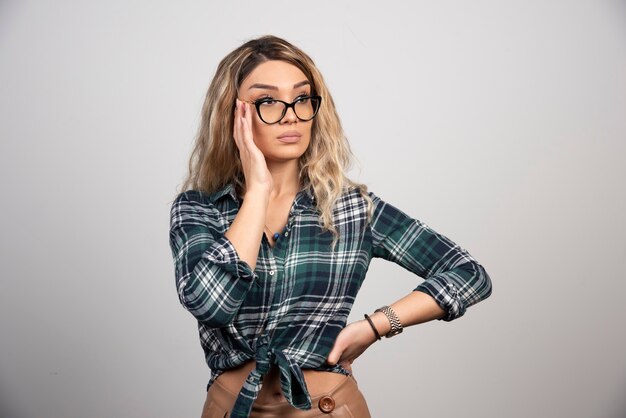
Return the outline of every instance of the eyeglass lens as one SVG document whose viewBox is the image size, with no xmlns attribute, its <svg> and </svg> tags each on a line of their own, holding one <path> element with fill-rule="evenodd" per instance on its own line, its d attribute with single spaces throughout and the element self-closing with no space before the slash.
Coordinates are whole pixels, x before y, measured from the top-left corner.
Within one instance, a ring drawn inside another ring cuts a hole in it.
<svg viewBox="0 0 626 418">
<path fill-rule="evenodd" d="M 288 105 L 280 101 L 274 100 L 262 102 L 258 105 L 259 114 L 262 120 L 267 123 L 275 123 L 282 119 L 286 113 L 286 109 Z M 317 98 L 309 97 L 302 97 L 296 101 L 293 107 L 295 113 L 298 118 L 303 121 L 307 121 L 313 118 L 315 115 L 319 106 L 319 101 Z"/>
</svg>

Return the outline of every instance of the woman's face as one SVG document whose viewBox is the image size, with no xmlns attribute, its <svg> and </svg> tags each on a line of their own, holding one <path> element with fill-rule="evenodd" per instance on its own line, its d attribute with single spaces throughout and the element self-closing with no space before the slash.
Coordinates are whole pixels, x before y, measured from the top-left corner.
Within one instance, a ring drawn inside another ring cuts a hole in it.
<svg viewBox="0 0 626 418">
<path fill-rule="evenodd" d="M 309 146 L 311 134 L 312 120 L 304 122 L 298 119 L 295 114 L 293 108 L 289 108 L 284 116 L 279 122 L 269 125 L 262 121 L 256 111 L 254 104 L 249 104 L 252 115 L 252 130 L 254 142 L 268 161 L 286 161 L 300 158 Z M 255 101 L 259 99 L 269 97 L 291 103 L 299 96 L 311 94 L 311 86 L 305 74 L 295 66 L 287 62 L 276 60 L 271 60 L 259 64 L 243 81 L 239 89 L 239 98 L 248 101 Z"/>
</svg>

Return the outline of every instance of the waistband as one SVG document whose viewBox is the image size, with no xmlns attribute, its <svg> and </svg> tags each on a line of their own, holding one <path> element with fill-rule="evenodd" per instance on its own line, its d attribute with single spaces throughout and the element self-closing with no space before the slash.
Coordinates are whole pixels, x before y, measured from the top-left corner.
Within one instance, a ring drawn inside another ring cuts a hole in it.
<svg viewBox="0 0 626 418">
<path fill-rule="evenodd" d="M 347 403 L 353 398 L 358 388 L 357 382 L 353 375 L 345 376 L 345 380 L 326 392 L 321 393 L 311 398 L 311 410 L 300 410 L 304 413 L 310 411 L 319 415 L 320 411 L 325 412 L 322 408 L 327 407 L 328 398 L 331 397 L 336 405 Z M 297 410 L 287 400 L 283 400 L 269 403 L 261 403 L 256 399 L 252 406 L 251 414 L 272 414 L 278 416 L 284 416 Z M 232 407 L 238 395 L 229 390 L 216 379 L 211 388 L 214 402 L 221 408 L 228 410 Z"/>
</svg>

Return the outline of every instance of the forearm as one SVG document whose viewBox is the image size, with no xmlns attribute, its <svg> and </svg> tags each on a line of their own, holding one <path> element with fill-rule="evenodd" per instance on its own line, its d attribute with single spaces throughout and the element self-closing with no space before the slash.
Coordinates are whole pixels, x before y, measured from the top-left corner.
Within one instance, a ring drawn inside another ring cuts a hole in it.
<svg viewBox="0 0 626 418">
<path fill-rule="evenodd" d="M 251 190 L 246 193 L 241 206 L 233 222 L 225 235 L 230 240 L 237 251 L 239 258 L 248 263 L 253 271 L 255 268 L 261 241 L 263 234 L 269 198 L 269 194 L 261 191 L 255 191 Z"/>
<path fill-rule="evenodd" d="M 390 305 L 391 309 L 395 312 L 404 328 L 443 317 L 446 313 L 431 296 L 420 291 L 412 291 L 411 293 L 402 298 Z M 383 312 L 376 312 L 369 315 L 380 335 L 383 336 L 389 332 L 391 328 L 391 324 Z"/>
<path fill-rule="evenodd" d="M 172 205 L 170 221 L 170 243 L 175 269 L 176 286 L 181 304 L 200 321 L 209 326 L 214 328 L 225 326 L 231 322 L 254 282 L 255 274 L 247 262 L 240 259 L 236 249 L 232 243 L 224 234 L 222 227 L 222 217 L 212 203 L 205 201 L 200 192 L 190 191 L 179 195 Z"/>
<path fill-rule="evenodd" d="M 351 363 L 378 339 L 366 318 L 347 325 L 339 334 L 332 349 L 327 358 L 327 364 L 341 363 L 346 369 L 351 370 Z M 389 306 L 395 311 L 403 327 L 414 325 L 443 317 L 445 312 L 430 295 L 419 291 L 414 291 Z M 376 312 L 369 316 L 381 336 L 387 334 L 392 327 L 384 312 Z"/>
</svg>

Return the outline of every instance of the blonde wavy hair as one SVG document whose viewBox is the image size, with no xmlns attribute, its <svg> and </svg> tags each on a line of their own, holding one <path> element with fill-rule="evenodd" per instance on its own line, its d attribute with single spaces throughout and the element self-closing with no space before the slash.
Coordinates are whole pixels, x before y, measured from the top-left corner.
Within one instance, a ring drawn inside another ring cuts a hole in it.
<svg viewBox="0 0 626 418">
<path fill-rule="evenodd" d="M 316 199 L 316 205 L 320 215 L 320 226 L 333 234 L 333 249 L 340 235 L 332 221 L 332 212 L 338 198 L 347 191 L 358 188 L 367 203 L 367 219 L 371 220 L 372 202 L 367 192 L 367 186 L 350 180 L 346 175 L 354 157 L 344 134 L 334 103 L 321 74 L 310 57 L 300 49 L 285 40 L 275 36 L 267 35 L 247 42 L 230 53 L 220 62 L 206 95 L 202 110 L 201 121 L 189 163 L 189 171 L 181 191 L 192 189 L 210 194 L 220 189 L 230 182 L 234 183 L 239 196 L 243 195 L 246 187 L 238 148 L 233 140 L 234 106 L 239 87 L 245 78 L 260 64 L 269 60 L 280 60 L 294 65 L 304 73 L 311 84 L 312 93 L 322 96 L 320 109 L 312 125 L 311 140 L 308 148 L 299 160 L 299 180 L 302 187 L 311 186 Z"/>
</svg>

